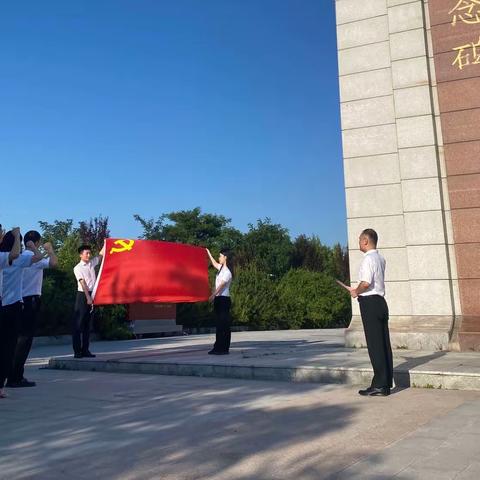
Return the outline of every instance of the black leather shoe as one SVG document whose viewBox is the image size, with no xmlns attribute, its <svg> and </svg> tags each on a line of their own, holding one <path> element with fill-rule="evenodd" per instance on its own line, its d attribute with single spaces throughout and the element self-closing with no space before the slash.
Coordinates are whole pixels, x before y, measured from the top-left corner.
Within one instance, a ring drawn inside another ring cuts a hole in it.
<svg viewBox="0 0 480 480">
<path fill-rule="evenodd" d="M 93 354 L 89 351 L 88 351 L 82 354 L 83 359 L 84 358 L 95 358 L 96 356 L 97 355 Z"/>
<path fill-rule="evenodd" d="M 32 387 L 36 386 L 36 383 L 28 380 L 24 378 L 23 379 L 17 382 L 7 382 L 6 387 L 11 388 L 17 388 Z"/>
<path fill-rule="evenodd" d="M 386 396 L 390 395 L 390 388 L 386 387 L 377 388 L 373 387 L 370 387 L 364 390 L 360 390 L 358 393 L 363 396 Z"/>
<path fill-rule="evenodd" d="M 216 355 L 227 355 L 230 353 L 227 351 L 218 351 L 213 353 Z"/>
<path fill-rule="evenodd" d="M 369 395 L 369 394 L 373 389 L 373 387 L 369 386 L 371 387 L 369 387 L 365 389 L 359 390 L 358 393 L 363 396 Z"/>
<path fill-rule="evenodd" d="M 80 353 L 75 353 L 74 356 L 74 358 L 79 359 L 80 359 L 84 356 Z"/>
</svg>

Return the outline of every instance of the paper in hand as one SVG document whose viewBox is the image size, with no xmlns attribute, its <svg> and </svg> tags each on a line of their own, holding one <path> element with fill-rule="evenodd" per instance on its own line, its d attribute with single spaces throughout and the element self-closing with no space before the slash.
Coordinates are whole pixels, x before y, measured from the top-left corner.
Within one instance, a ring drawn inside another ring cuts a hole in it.
<svg viewBox="0 0 480 480">
<path fill-rule="evenodd" d="M 351 287 L 350 287 L 346 285 L 342 282 L 340 280 L 336 279 L 336 283 L 345 289 L 350 292 Z"/>
</svg>

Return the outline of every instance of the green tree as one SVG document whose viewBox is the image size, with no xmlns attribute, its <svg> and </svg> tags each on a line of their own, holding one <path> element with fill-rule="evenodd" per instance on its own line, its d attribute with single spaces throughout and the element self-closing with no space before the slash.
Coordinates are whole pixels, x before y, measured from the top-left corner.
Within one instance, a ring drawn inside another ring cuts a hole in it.
<svg viewBox="0 0 480 480">
<path fill-rule="evenodd" d="M 74 227 L 72 218 L 65 220 L 54 220 L 53 224 L 45 221 L 38 221 L 41 231 L 43 241 L 52 243 L 53 247 L 58 251 L 68 239 L 78 235 L 78 228 Z"/>
<path fill-rule="evenodd" d="M 139 222 L 143 229 L 142 238 L 183 243 L 207 247 L 216 251 L 223 247 L 234 248 L 239 244 L 242 238 L 241 232 L 231 226 L 231 219 L 225 217 L 221 215 L 202 213 L 200 208 L 198 207 L 191 210 L 185 210 L 167 213 L 162 215 L 156 219 L 145 219 L 138 215 L 134 215 L 135 220 Z"/>
<path fill-rule="evenodd" d="M 109 218 L 101 216 L 92 218 L 88 221 L 83 221 L 79 222 L 79 228 L 78 230 L 81 241 L 91 246 L 97 252 L 101 250 L 105 239 L 110 236 L 110 231 L 108 225 Z"/>
<path fill-rule="evenodd" d="M 305 235 L 300 235 L 295 240 L 293 244 L 292 261 L 291 263 L 293 268 L 304 268 L 313 271 L 321 272 L 325 271 L 329 263 L 332 252 L 328 246 L 323 245 L 318 237 L 316 236 L 309 237 Z"/>
<path fill-rule="evenodd" d="M 41 231 L 42 240 L 51 242 L 55 249 L 58 257 L 58 268 L 45 270 L 44 276 L 41 311 L 39 319 L 38 334 L 43 335 L 56 335 L 70 333 L 70 324 L 75 298 L 76 284 L 73 274 L 73 268 L 78 261 L 78 254 L 77 250 L 80 240 L 78 227 L 74 226 L 72 219 L 56 220 L 52 223 L 41 221 L 39 223 Z"/>
<path fill-rule="evenodd" d="M 259 219 L 256 225 L 249 224 L 249 231 L 245 234 L 236 256 L 238 265 L 247 265 L 255 263 L 258 268 L 278 279 L 290 269 L 293 246 L 287 229 L 278 224 L 271 223 L 271 219 L 267 218 L 263 220 Z"/>
<path fill-rule="evenodd" d="M 349 263 L 348 248 L 344 247 L 337 243 L 331 248 L 329 257 L 326 265 L 325 272 L 333 277 L 345 282 L 349 281 Z"/>
</svg>

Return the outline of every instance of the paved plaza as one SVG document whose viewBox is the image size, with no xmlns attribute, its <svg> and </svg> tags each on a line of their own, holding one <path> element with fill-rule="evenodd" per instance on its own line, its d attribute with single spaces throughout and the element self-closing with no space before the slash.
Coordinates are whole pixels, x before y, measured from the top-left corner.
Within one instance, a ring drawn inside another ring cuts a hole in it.
<svg viewBox="0 0 480 480">
<path fill-rule="evenodd" d="M 480 391 L 421 388 L 397 388 L 389 398 L 364 398 L 357 394 L 357 387 L 347 385 L 182 376 L 70 371 L 44 368 L 51 356 L 69 354 L 69 346 L 35 347 L 27 373 L 28 378 L 39 382 L 36 388 L 9 390 L 9 398 L 0 402 L 0 478 L 45 480 L 102 478 L 107 479 L 229 480 L 306 479 L 476 479 L 480 478 Z M 92 345 L 99 358 L 143 353 L 166 349 L 206 352 L 211 336 L 196 336 L 121 342 L 97 342 Z M 266 332 L 257 336 L 266 354 L 280 349 L 301 350 L 301 337 L 307 338 L 304 332 Z M 234 333 L 232 359 L 250 350 L 247 346 L 256 332 Z M 339 331 L 323 332 L 324 348 L 341 353 Z M 323 343 L 317 337 L 316 348 Z"/>
</svg>

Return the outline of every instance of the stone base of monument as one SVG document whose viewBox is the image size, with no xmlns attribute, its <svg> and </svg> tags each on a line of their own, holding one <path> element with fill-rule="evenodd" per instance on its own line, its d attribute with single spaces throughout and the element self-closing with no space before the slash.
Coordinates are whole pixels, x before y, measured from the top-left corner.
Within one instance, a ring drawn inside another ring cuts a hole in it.
<svg viewBox="0 0 480 480">
<path fill-rule="evenodd" d="M 480 351 L 480 316 L 463 316 L 458 318 L 452 337 L 452 342 L 456 348 L 452 348 L 452 350 L 465 351 L 463 352 L 474 351 Z"/>
<path fill-rule="evenodd" d="M 393 349 L 423 350 L 428 351 L 435 351 L 458 350 L 458 348 L 452 348 L 451 341 L 454 322 L 451 316 L 392 316 L 389 321 L 390 336 Z M 345 346 L 352 348 L 361 348 L 366 347 L 364 331 L 360 316 L 353 316 L 350 325 L 345 332 Z"/>
<path fill-rule="evenodd" d="M 162 334 L 181 335 L 183 332 L 183 325 L 178 325 L 174 319 L 170 320 L 163 320 L 165 319 L 157 320 L 148 319 L 146 320 L 134 320 L 133 331 L 134 335 L 157 334 Z"/>
</svg>

